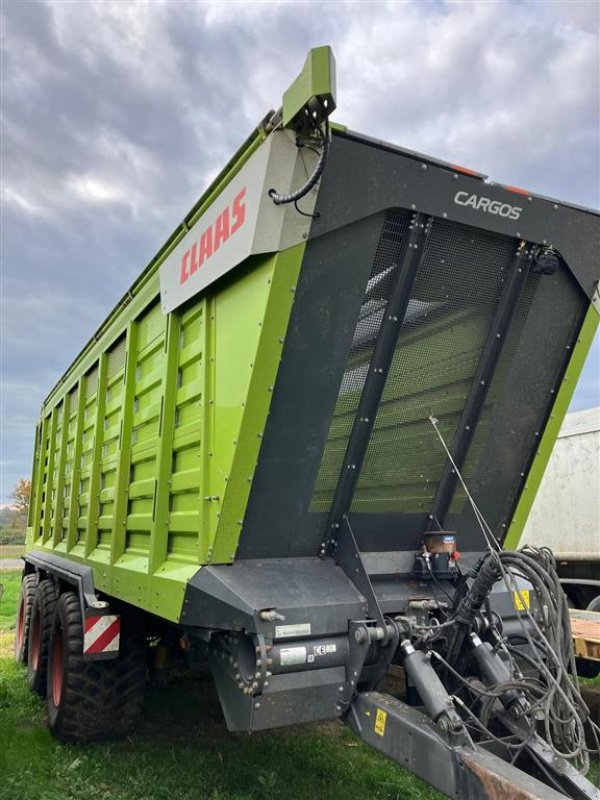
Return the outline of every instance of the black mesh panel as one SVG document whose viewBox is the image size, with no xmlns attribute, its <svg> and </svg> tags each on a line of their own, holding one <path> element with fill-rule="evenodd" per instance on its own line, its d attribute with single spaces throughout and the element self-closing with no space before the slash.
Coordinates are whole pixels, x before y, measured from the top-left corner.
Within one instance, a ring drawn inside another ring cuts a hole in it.
<svg viewBox="0 0 600 800">
<path fill-rule="evenodd" d="M 439 429 L 450 444 L 465 404 L 508 269 L 514 257 L 515 240 L 442 221 L 435 221 L 428 240 L 424 258 L 417 276 L 352 505 L 352 512 L 416 513 L 429 510 L 446 460 L 428 417 L 433 414 L 439 421 Z"/>
<path fill-rule="evenodd" d="M 476 431 L 470 446 L 466 460 L 461 470 L 465 482 L 472 492 L 474 486 L 472 482 L 479 470 L 484 446 L 488 440 L 494 419 L 494 411 L 501 399 L 507 376 L 508 371 L 514 359 L 517 346 L 519 342 L 528 313 L 541 275 L 532 273 L 528 277 L 512 319 L 507 338 L 502 350 L 477 426 Z M 462 487 L 458 481 L 455 492 L 449 511 L 450 514 L 460 513 L 464 508 L 466 496 Z"/>
<path fill-rule="evenodd" d="M 409 217 L 405 212 L 389 211 L 385 218 L 373 265 L 367 285 L 342 381 L 319 472 L 311 506 L 311 511 L 328 511 L 331 504 L 341 469 L 344 456 L 356 414 L 357 409 L 390 292 L 398 272 L 398 262 L 403 238 L 407 230 Z"/>
</svg>

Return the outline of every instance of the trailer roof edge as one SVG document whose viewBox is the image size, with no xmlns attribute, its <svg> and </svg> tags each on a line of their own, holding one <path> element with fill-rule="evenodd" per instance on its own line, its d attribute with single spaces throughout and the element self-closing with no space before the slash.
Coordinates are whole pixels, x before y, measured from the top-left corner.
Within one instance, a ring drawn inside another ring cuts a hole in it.
<svg viewBox="0 0 600 800">
<path fill-rule="evenodd" d="M 515 191 L 516 187 L 506 185 L 499 182 L 490 180 L 487 174 L 466 168 L 387 141 L 368 136 L 340 125 L 331 126 L 335 134 L 358 142 L 372 145 L 391 152 L 398 153 L 423 163 L 439 166 L 450 171 L 467 174 L 472 177 L 477 178 L 487 185 L 502 187 L 509 190 Z M 600 217 L 600 210 L 551 197 L 528 190 L 521 189 L 517 192 L 535 198 L 594 215 Z"/>
</svg>

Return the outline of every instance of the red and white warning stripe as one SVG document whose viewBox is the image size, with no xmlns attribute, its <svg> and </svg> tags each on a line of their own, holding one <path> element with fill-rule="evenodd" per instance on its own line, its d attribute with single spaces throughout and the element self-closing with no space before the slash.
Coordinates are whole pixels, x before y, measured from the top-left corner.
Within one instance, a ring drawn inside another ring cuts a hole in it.
<svg viewBox="0 0 600 800">
<path fill-rule="evenodd" d="M 103 615 L 101 616 L 91 616 L 86 618 L 85 623 L 84 646 L 83 651 L 85 655 L 113 652 L 118 652 L 119 648 L 120 634 L 120 617 L 116 615 Z"/>
</svg>

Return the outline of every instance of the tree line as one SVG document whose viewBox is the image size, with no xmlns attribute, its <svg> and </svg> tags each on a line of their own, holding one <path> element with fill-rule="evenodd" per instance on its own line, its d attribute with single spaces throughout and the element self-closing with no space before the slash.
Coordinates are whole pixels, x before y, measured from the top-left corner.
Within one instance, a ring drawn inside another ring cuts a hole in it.
<svg viewBox="0 0 600 800">
<path fill-rule="evenodd" d="M 15 486 L 10 496 L 12 501 L 11 505 L 0 509 L 0 544 L 19 544 L 25 542 L 25 537 L 30 498 L 31 482 L 27 479 L 21 478 Z"/>
</svg>

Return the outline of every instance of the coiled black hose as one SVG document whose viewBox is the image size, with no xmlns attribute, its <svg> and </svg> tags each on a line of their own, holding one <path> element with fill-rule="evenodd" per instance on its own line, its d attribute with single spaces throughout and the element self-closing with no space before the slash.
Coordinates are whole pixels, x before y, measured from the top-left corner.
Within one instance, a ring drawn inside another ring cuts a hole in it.
<svg viewBox="0 0 600 800">
<path fill-rule="evenodd" d="M 498 580 L 505 580 L 508 589 L 521 599 L 524 614 L 528 619 L 529 625 L 519 616 L 525 638 L 530 646 L 529 659 L 538 670 L 540 683 L 545 688 L 542 696 L 535 701 L 543 711 L 544 737 L 556 755 L 576 762 L 578 767 L 585 773 L 589 765 L 589 751 L 598 752 L 598 727 L 591 718 L 589 709 L 581 697 L 576 674 L 568 605 L 560 584 L 553 553 L 547 548 L 534 548 L 527 546 L 518 552 L 491 552 L 484 556 L 471 572 L 473 582 L 469 590 L 461 600 L 450 619 L 459 625 L 446 660 L 451 664 L 462 650 L 469 630 L 493 586 Z M 518 575 L 532 586 L 543 619 L 538 623 L 524 602 L 515 579 Z M 586 747 L 586 733 L 591 737 L 591 748 Z"/>
<path fill-rule="evenodd" d="M 325 132 L 321 134 L 321 150 L 318 162 L 313 173 L 303 185 L 297 190 L 291 193 L 282 195 L 277 192 L 274 188 L 269 189 L 268 194 L 276 205 L 295 203 L 306 195 L 316 184 L 323 173 L 327 159 L 329 150 L 329 128 L 327 120 L 325 123 Z"/>
<path fill-rule="evenodd" d="M 472 585 L 460 602 L 453 616 L 459 622 L 468 626 L 472 624 L 477 614 L 488 597 L 494 584 L 500 580 L 502 576 L 498 561 L 487 554 L 476 566 L 473 571 L 475 575 Z"/>
</svg>

